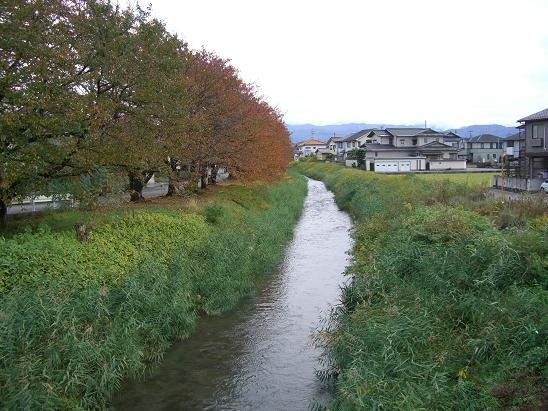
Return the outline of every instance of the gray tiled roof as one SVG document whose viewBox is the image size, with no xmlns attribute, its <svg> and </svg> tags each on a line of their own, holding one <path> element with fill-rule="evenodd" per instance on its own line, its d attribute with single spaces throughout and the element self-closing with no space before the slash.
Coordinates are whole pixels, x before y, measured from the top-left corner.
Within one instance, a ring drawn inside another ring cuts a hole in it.
<svg viewBox="0 0 548 411">
<path fill-rule="evenodd" d="M 364 146 L 369 150 L 393 150 L 398 149 L 392 145 L 388 144 L 387 144 L 367 143 L 362 146 Z"/>
<path fill-rule="evenodd" d="M 347 142 L 354 141 L 373 130 L 374 129 L 364 129 L 350 135 L 342 140 L 343 141 Z"/>
<path fill-rule="evenodd" d="M 421 148 L 438 148 L 438 147 L 442 149 L 448 148 L 449 149 L 453 149 L 454 147 L 450 145 L 441 142 L 435 141 L 433 141 L 422 145 L 418 147 Z"/>
<path fill-rule="evenodd" d="M 466 139 L 466 142 L 489 142 L 487 143 L 494 142 L 498 142 L 503 138 L 494 135 L 486 134 L 481 134 L 483 135 L 476 136 Z"/>
<path fill-rule="evenodd" d="M 522 139 L 520 133 L 515 133 L 515 134 L 505 137 L 504 140 L 509 140 L 514 141 Z"/>
<path fill-rule="evenodd" d="M 423 135 L 428 134 L 440 135 L 440 133 L 429 128 L 387 128 L 386 130 L 391 134 L 397 137 L 415 136 L 419 134 Z"/>
<path fill-rule="evenodd" d="M 391 134 L 386 131 L 387 130 L 381 129 L 372 129 L 374 130 L 370 130 L 376 135 L 382 137 L 391 137 Z"/>
<path fill-rule="evenodd" d="M 520 122 L 531 121 L 544 120 L 548 120 L 548 108 L 535 113 L 530 115 L 519 120 L 517 121 Z"/>
</svg>

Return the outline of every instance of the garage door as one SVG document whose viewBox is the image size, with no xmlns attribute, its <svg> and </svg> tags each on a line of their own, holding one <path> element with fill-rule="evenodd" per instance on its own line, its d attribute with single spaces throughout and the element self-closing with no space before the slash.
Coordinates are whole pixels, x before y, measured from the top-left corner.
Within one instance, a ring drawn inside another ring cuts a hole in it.
<svg viewBox="0 0 548 411">
<path fill-rule="evenodd" d="M 375 165 L 375 171 L 380 172 L 397 172 L 398 170 L 398 163 L 396 162 L 376 162 Z"/>
<path fill-rule="evenodd" d="M 402 161 L 399 163 L 400 167 L 399 170 L 403 172 L 410 171 L 411 171 L 411 165 L 410 161 Z"/>
</svg>

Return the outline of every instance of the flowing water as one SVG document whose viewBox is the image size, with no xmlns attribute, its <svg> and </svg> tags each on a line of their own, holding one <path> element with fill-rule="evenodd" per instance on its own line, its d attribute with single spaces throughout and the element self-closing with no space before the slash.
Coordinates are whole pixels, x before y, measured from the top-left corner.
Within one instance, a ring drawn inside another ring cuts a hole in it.
<svg viewBox="0 0 548 411">
<path fill-rule="evenodd" d="M 345 280 L 343 272 L 348 262 L 347 252 L 351 247 L 350 231 L 352 224 L 348 215 L 338 210 L 333 197 L 322 182 L 309 180 L 303 215 L 296 226 L 294 236 L 286 250 L 284 262 L 277 271 L 265 280 L 256 295 L 246 299 L 237 309 L 223 316 L 200 319 L 196 332 L 187 340 L 175 346 L 165 357 L 161 365 L 144 381 L 127 383 L 114 401 L 115 409 L 138 410 L 305 410 L 316 404 L 325 404 L 329 399 L 329 394 L 316 375 L 316 370 L 321 369 L 319 359 L 321 351 L 313 346 L 312 336 L 322 325 L 331 308 L 339 302 L 340 288 Z"/>
</svg>

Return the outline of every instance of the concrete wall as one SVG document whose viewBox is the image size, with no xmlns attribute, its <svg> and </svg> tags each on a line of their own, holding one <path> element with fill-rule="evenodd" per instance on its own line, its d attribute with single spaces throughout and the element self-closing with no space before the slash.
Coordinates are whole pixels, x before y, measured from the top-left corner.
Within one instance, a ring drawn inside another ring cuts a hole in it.
<svg viewBox="0 0 548 411">
<path fill-rule="evenodd" d="M 435 170 L 462 169 L 466 169 L 466 162 L 467 161 L 463 160 L 453 159 L 455 160 L 430 160 L 429 164 L 430 166 L 430 170 Z"/>
<path fill-rule="evenodd" d="M 516 177 L 510 177 L 504 176 L 504 180 L 502 176 L 493 176 L 492 181 L 492 186 L 499 189 L 503 187 L 506 189 L 521 191 L 536 192 L 540 190 L 540 186 L 544 180 L 540 179 L 532 179 Z"/>
</svg>

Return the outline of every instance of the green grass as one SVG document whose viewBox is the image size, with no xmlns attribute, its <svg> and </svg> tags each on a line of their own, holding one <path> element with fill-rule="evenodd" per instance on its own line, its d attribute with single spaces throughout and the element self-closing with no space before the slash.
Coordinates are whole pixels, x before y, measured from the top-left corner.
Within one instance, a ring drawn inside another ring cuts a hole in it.
<svg viewBox="0 0 548 411">
<path fill-rule="evenodd" d="M 295 168 L 314 178 L 322 179 L 335 194 L 338 204 L 352 214 L 356 222 L 353 262 L 347 271 L 354 279 L 343 291 L 343 302 L 332 317 L 331 332 L 321 333 L 335 380 L 336 394 L 330 408 L 336 410 L 373 409 L 497 409 L 542 408 L 547 380 L 548 336 L 547 249 L 548 226 L 546 203 L 542 201 L 504 203 L 482 198 L 481 187 L 470 181 L 410 175 L 386 176 L 317 163 L 298 163 Z"/>
<path fill-rule="evenodd" d="M 247 187 L 219 187 L 205 201 L 191 202 L 182 209 L 175 207 L 129 210 L 113 210 L 98 219 L 95 213 L 68 212 L 48 215 L 36 222 L 34 229 L 21 232 L 19 224 L 9 239 L 0 239 L 0 270 L 1 287 L 0 301 L 0 407 L 8 409 L 75 409 L 104 408 L 124 377 L 142 375 L 148 366 L 158 362 L 171 343 L 191 335 L 199 313 L 216 314 L 231 309 L 243 296 L 253 291 L 257 276 L 270 271 L 281 259 L 285 244 L 301 211 L 306 189 L 304 177 L 296 176 L 273 185 L 257 184 Z M 88 242 L 80 243 L 74 239 L 73 221 L 86 219 L 95 223 Z"/>
<path fill-rule="evenodd" d="M 492 177 L 495 175 L 501 175 L 498 173 L 445 173 L 441 174 L 421 174 L 416 176 L 422 179 L 434 181 L 439 180 L 447 180 L 453 182 L 465 184 L 466 186 L 475 188 L 478 187 L 489 188 L 492 184 Z"/>
</svg>

